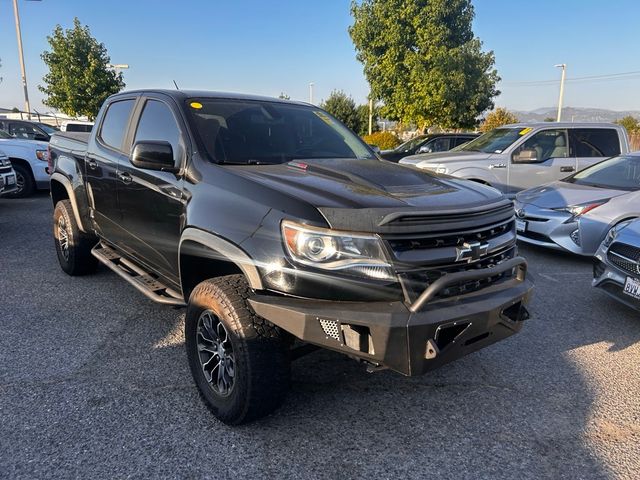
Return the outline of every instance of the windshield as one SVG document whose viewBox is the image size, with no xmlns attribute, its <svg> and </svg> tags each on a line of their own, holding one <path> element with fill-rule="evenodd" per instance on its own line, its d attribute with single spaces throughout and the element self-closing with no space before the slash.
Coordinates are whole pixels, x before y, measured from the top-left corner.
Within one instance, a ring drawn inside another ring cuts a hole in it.
<svg viewBox="0 0 640 480">
<path fill-rule="evenodd" d="M 37 125 L 45 132 L 50 135 L 56 132 L 58 130 L 53 127 L 46 124 L 40 123 Z"/>
<path fill-rule="evenodd" d="M 264 101 L 202 98 L 187 100 L 187 109 L 193 118 L 196 129 L 210 157 L 217 163 L 236 164 L 275 164 L 288 162 L 295 159 L 340 158 L 359 159 L 370 159 L 377 158 L 364 142 L 347 128 L 324 111 L 310 106 Z"/>
<path fill-rule="evenodd" d="M 497 128 L 486 133 L 476 138 L 469 142 L 452 149 L 455 151 L 474 151 L 488 153 L 501 153 L 521 137 L 523 128 Z"/>
<path fill-rule="evenodd" d="M 399 152 L 406 152 L 415 148 L 424 141 L 427 137 L 426 135 L 421 135 L 423 136 L 418 136 L 398 146 L 395 150 Z"/>
<path fill-rule="evenodd" d="M 624 190 L 640 190 L 640 156 L 619 156 L 605 160 L 583 170 L 564 180 L 566 182 L 597 187 Z"/>
</svg>

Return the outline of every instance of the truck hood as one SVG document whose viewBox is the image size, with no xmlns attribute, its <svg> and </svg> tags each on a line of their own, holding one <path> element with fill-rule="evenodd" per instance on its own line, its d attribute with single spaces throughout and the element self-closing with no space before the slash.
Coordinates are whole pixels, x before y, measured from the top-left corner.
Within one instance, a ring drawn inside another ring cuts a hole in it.
<svg viewBox="0 0 640 480">
<path fill-rule="evenodd" d="M 520 192 L 516 197 L 517 201 L 524 204 L 531 204 L 541 208 L 547 208 L 552 209 L 578 205 L 606 200 L 630 192 L 619 190 L 609 189 L 577 184 L 568 182 L 558 181 Z"/>
<path fill-rule="evenodd" d="M 401 164 L 417 165 L 423 162 L 425 163 L 432 164 L 456 162 L 456 161 L 463 162 L 482 160 L 489 158 L 492 154 L 490 153 L 467 151 L 450 151 L 446 152 L 442 152 L 414 155 L 406 157 L 400 160 Z"/>
<path fill-rule="evenodd" d="M 231 171 L 268 187 L 315 206 L 324 216 L 332 227 L 373 231 L 368 229 L 378 225 L 385 215 L 404 211 L 430 213 L 467 210 L 503 202 L 504 198 L 497 190 L 477 183 L 434 174 L 416 169 L 378 160 L 332 159 L 297 161 L 276 165 L 225 166 Z"/>
<path fill-rule="evenodd" d="M 12 147 L 25 148 L 31 149 L 46 150 L 48 146 L 48 143 L 43 141 L 30 140 L 26 139 L 15 139 L 0 139 L 0 148 Z"/>
</svg>

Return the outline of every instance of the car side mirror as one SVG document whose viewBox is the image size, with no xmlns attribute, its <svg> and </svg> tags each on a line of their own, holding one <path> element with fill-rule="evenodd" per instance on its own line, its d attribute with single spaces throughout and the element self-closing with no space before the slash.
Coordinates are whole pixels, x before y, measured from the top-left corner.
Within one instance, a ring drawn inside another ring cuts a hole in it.
<svg viewBox="0 0 640 480">
<path fill-rule="evenodd" d="M 175 172 L 179 171 L 175 165 L 173 150 L 171 144 L 165 141 L 142 141 L 136 143 L 133 148 L 130 161 L 135 166 L 142 169 Z"/>
<path fill-rule="evenodd" d="M 423 153 L 432 153 L 433 151 L 431 146 L 426 146 L 426 145 L 420 147 L 417 152 L 418 154 Z"/>
<path fill-rule="evenodd" d="M 35 134 L 33 139 L 37 141 L 41 141 L 48 142 L 50 139 L 50 137 L 46 135 L 42 134 Z"/>
<path fill-rule="evenodd" d="M 538 161 L 536 149 L 524 149 L 512 155 L 512 163 L 530 163 Z"/>
<path fill-rule="evenodd" d="M 370 148 L 375 152 L 373 153 L 380 154 L 381 152 L 381 151 L 380 147 L 376 145 L 368 144 Z"/>
</svg>

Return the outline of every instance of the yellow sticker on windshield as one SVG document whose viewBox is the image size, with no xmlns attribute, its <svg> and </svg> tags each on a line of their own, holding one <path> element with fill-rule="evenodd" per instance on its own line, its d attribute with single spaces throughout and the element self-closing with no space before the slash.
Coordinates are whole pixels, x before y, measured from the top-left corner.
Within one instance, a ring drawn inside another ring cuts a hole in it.
<svg viewBox="0 0 640 480">
<path fill-rule="evenodd" d="M 197 102 L 191 102 L 190 105 L 192 108 L 196 109 L 200 109 L 204 106 L 201 103 Z"/>
<path fill-rule="evenodd" d="M 531 127 L 527 127 L 527 128 L 522 129 L 519 133 L 521 136 L 526 134 L 530 132 L 532 129 Z"/>
<path fill-rule="evenodd" d="M 330 125 L 334 124 L 333 123 L 332 119 L 325 113 L 321 111 L 314 111 L 313 113 L 321 119 L 326 123 Z"/>
</svg>

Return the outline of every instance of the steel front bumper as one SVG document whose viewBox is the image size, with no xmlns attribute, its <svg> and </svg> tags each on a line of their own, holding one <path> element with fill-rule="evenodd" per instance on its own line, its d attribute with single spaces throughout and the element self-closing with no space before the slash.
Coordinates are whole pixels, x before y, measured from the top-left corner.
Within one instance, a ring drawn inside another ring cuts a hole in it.
<svg viewBox="0 0 640 480">
<path fill-rule="evenodd" d="M 518 256 L 493 268 L 449 274 L 432 283 L 412 305 L 408 306 L 402 302 L 332 302 L 262 295 L 255 295 L 249 300 L 256 313 L 304 341 L 347 354 L 407 375 L 418 375 L 508 337 L 519 331 L 528 315 L 526 308 L 534 285 L 526 276 L 526 261 Z M 511 278 L 466 295 L 442 299 L 436 299 L 438 292 L 449 286 L 460 282 L 490 277 L 509 270 L 515 271 Z"/>
</svg>

